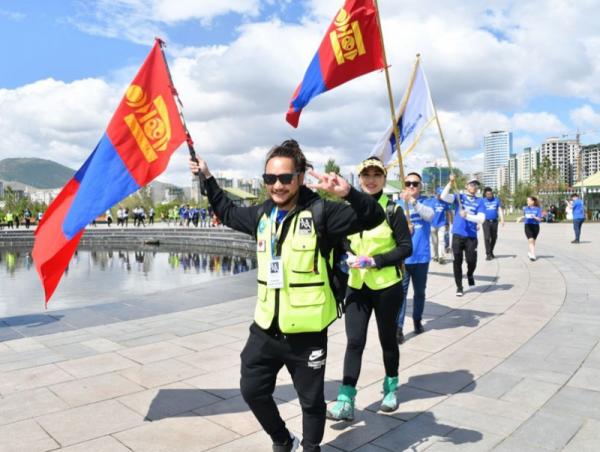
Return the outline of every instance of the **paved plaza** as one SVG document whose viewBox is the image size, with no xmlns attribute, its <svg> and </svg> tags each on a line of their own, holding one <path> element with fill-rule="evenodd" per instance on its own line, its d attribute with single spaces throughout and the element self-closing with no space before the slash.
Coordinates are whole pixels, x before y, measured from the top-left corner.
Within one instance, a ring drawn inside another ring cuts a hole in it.
<svg viewBox="0 0 600 452">
<path fill-rule="evenodd" d="M 410 450 L 513 451 L 600 451 L 600 224 L 583 224 L 583 243 L 573 246 L 571 224 L 541 224 L 537 262 L 529 262 L 522 223 L 500 228 L 495 260 L 487 262 L 481 242 L 475 287 L 460 298 L 456 298 L 451 264 L 430 266 L 424 335 L 413 336 L 409 314 L 406 323 L 407 340 L 401 347 L 399 409 L 390 415 L 378 412 L 384 372 L 374 321 L 371 325 L 358 387 L 356 420 L 352 422 L 327 422 L 323 452 L 346 451 L 375 452 Z M 271 451 L 271 442 L 250 413 L 239 392 L 239 354 L 245 342 L 254 310 L 255 272 L 251 272 L 206 284 L 158 293 L 145 300 L 115 300 L 83 309 L 44 312 L 40 304 L 40 314 L 0 319 L 0 451 L 128 452 Z M 345 338 L 343 320 L 330 327 L 326 390 L 327 401 L 334 400 L 341 377 Z M 296 435 L 301 433 L 301 411 L 288 373 L 281 371 L 275 395 L 282 415 Z"/>
</svg>

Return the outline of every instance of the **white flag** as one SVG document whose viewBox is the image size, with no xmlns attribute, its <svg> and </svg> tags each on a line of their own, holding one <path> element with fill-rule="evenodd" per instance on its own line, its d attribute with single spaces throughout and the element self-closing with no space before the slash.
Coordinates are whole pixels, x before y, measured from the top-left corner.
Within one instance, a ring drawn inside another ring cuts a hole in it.
<svg viewBox="0 0 600 452">
<path fill-rule="evenodd" d="M 412 88 L 409 93 L 404 112 L 398 121 L 398 125 L 400 134 L 400 145 L 403 156 L 408 155 L 416 145 L 422 133 L 435 117 L 434 110 L 427 81 L 424 73 L 419 62 L 417 62 L 414 80 Z M 379 157 L 386 166 L 395 163 L 397 158 L 396 153 L 396 146 L 394 132 L 392 126 L 390 125 L 383 136 L 375 146 L 370 155 Z"/>
</svg>

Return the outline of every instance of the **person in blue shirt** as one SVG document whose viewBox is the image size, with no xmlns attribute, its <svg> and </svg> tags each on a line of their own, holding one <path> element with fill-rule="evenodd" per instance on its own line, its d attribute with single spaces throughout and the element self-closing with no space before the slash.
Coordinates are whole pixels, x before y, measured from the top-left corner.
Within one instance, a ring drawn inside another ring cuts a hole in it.
<svg viewBox="0 0 600 452">
<path fill-rule="evenodd" d="M 486 260 L 491 260 L 495 257 L 493 252 L 497 240 L 498 224 L 498 220 L 504 227 L 504 218 L 501 200 L 495 196 L 491 187 L 485 187 L 483 201 L 485 208 L 485 220 L 483 224 L 484 240 L 486 252 Z"/>
<path fill-rule="evenodd" d="M 569 207 L 572 213 L 575 238 L 571 243 L 575 244 L 580 243 L 580 237 L 582 225 L 585 220 L 585 212 L 583 200 L 579 196 L 576 192 L 571 195 L 571 200 L 569 203 Z"/>
<path fill-rule="evenodd" d="M 542 211 L 539 205 L 538 199 L 534 196 L 527 197 L 527 205 L 523 209 L 523 215 L 516 221 L 520 221 L 524 220 L 524 226 L 525 234 L 528 240 L 528 256 L 531 261 L 536 261 L 535 245 L 539 232 L 540 228 L 539 224 L 542 220 Z"/>
<path fill-rule="evenodd" d="M 422 181 L 421 176 L 414 171 L 405 176 L 405 190 L 400 193 L 400 205 L 404 208 L 407 202 L 409 207 L 410 223 L 410 228 L 412 236 L 412 255 L 405 260 L 405 271 L 403 276 L 404 300 L 399 313 L 397 323 L 397 331 L 396 335 L 398 343 L 404 343 L 403 324 L 406 311 L 408 289 L 412 278 L 413 286 L 413 316 L 414 334 L 421 334 L 424 330 L 422 323 L 422 317 L 425 301 L 425 294 L 429 264 L 431 258 L 430 245 L 430 226 L 435 212 L 427 203 L 427 198 L 421 195 Z"/>
<path fill-rule="evenodd" d="M 429 204 L 434 211 L 434 216 L 431 223 L 431 241 L 433 260 L 441 264 L 445 264 L 445 259 L 446 243 L 445 243 L 448 224 L 448 212 L 450 208 L 450 205 L 441 199 L 442 188 L 438 187 L 436 191 L 437 196 L 429 199 Z"/>
<path fill-rule="evenodd" d="M 453 265 L 453 269 L 456 286 L 456 296 L 461 297 L 464 293 L 462 280 L 463 276 L 462 268 L 463 256 L 467 263 L 467 277 L 469 286 L 475 286 L 474 273 L 477 263 L 477 248 L 478 244 L 477 235 L 477 227 L 485 221 L 485 207 L 482 199 L 476 196 L 480 186 L 480 182 L 476 179 L 470 180 L 466 186 L 466 194 L 463 193 L 456 195 L 450 193 L 451 185 L 455 178 L 454 174 L 450 174 L 450 181 L 446 186 L 442 192 L 441 199 L 449 203 L 453 203 L 456 199 L 460 201 L 456 204 L 455 211 L 454 220 L 452 228 L 452 247 L 454 259 Z"/>
</svg>

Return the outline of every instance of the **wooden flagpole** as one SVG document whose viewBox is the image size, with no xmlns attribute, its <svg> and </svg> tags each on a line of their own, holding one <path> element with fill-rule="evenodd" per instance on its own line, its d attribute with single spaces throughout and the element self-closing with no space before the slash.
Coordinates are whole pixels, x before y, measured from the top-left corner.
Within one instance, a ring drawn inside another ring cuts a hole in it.
<svg viewBox="0 0 600 452">
<path fill-rule="evenodd" d="M 394 132 L 398 165 L 399 165 L 399 170 L 400 188 L 403 192 L 405 175 L 403 162 L 400 145 L 400 135 L 397 122 L 393 97 L 390 78 L 384 42 L 382 26 L 377 0 L 373 0 L 376 12 L 377 21 L 378 25 L 382 50 L 382 54 L 384 62 L 384 68 L 386 79 L 388 97 L 390 108 L 392 124 Z M 406 105 L 412 84 L 414 80 L 414 73 L 409 88 L 403 100 L 403 107 L 401 107 L 402 112 Z M 404 201 L 407 221 L 409 225 L 411 224 L 410 219 L 410 214 L 408 205 L 408 201 Z"/>
<path fill-rule="evenodd" d="M 186 140 L 190 157 L 195 163 L 198 163 L 193 141 L 183 114 L 183 104 L 180 99 L 177 91 L 175 88 L 164 50 L 166 46 L 165 42 L 157 37 L 155 38 L 159 43 L 161 52 L 169 78 L 172 94 L 176 100 L 178 105 L 178 112 L 186 133 Z M 202 195 L 206 195 L 205 180 L 206 179 L 203 173 L 199 170 L 198 174 L 200 190 Z"/>
<path fill-rule="evenodd" d="M 432 104 L 435 117 L 438 129 L 443 147 L 447 161 L 449 170 L 452 175 L 454 172 L 448 150 L 447 146 L 441 126 L 435 105 L 433 102 L 433 99 L 431 99 Z M 456 179 L 454 179 L 453 183 L 456 194 L 456 199 L 458 203 L 460 209 L 462 209 L 462 205 L 458 188 L 456 181 Z"/>
</svg>

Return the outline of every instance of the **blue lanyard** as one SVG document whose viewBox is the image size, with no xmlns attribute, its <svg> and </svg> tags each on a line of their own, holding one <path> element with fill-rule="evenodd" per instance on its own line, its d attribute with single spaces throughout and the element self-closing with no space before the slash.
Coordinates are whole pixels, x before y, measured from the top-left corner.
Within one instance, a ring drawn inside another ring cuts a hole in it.
<svg viewBox="0 0 600 452">
<path fill-rule="evenodd" d="M 270 225 L 271 247 L 271 254 L 273 258 L 276 256 L 277 246 L 278 240 L 280 236 L 281 231 L 281 227 L 278 227 L 277 225 L 278 207 L 272 209 L 270 216 Z M 285 217 L 281 220 L 280 226 L 284 223 Z"/>
</svg>

